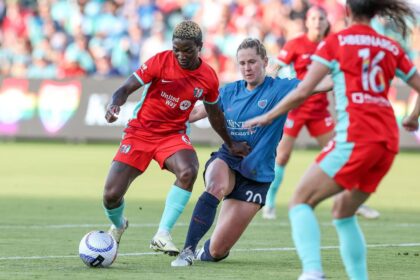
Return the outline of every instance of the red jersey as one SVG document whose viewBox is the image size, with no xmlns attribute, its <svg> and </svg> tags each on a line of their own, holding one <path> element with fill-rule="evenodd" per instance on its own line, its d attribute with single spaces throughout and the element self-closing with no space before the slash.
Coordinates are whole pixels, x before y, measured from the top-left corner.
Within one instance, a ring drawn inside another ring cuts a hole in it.
<svg viewBox="0 0 420 280">
<path fill-rule="evenodd" d="M 201 100 L 208 103 L 215 103 L 218 99 L 218 92 L 219 84 L 217 76 L 214 70 L 206 63 L 202 60 L 200 67 L 194 70 L 187 70 L 180 67 L 178 62 L 172 51 L 165 51 L 155 55 L 146 62 L 137 70 L 133 73 L 139 81 L 144 87 L 143 93 L 140 101 L 136 108 L 133 117 L 128 124 L 129 126 L 144 129 L 154 133 L 166 135 L 172 133 L 185 132 L 186 126 L 190 112 L 193 108 L 196 101 Z"/>
<path fill-rule="evenodd" d="M 296 77 L 300 80 L 302 80 L 306 74 L 309 66 L 312 62 L 310 58 L 312 54 L 314 54 L 317 48 L 318 44 L 309 40 L 306 34 L 304 34 L 292 40 L 288 41 L 280 52 L 278 58 L 281 64 L 288 65 L 292 65 L 296 72 Z M 327 109 L 329 103 L 326 94 L 316 94 L 307 99 L 304 103 L 297 108 L 293 110 L 293 113 L 299 113 L 299 116 L 305 113 L 305 117 L 314 118 L 323 118 L 329 115 Z"/>
<path fill-rule="evenodd" d="M 417 71 L 401 47 L 393 40 L 379 34 L 368 25 L 354 25 L 330 37 L 321 43 L 312 59 L 326 65 L 331 69 L 334 82 L 334 89 L 337 115 L 336 142 L 384 142 L 391 151 L 397 152 L 399 134 L 396 119 L 388 97 L 388 92 L 391 81 L 395 75 L 406 81 Z"/>
</svg>

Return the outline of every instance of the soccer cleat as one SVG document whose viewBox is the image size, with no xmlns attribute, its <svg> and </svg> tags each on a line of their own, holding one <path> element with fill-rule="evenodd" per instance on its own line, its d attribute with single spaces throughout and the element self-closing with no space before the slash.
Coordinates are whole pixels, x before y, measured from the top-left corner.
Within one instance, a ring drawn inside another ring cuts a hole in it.
<svg viewBox="0 0 420 280">
<path fill-rule="evenodd" d="M 203 247 L 197 251 L 194 257 L 194 260 L 200 261 L 201 259 L 201 257 L 204 252 L 204 247 Z"/>
<path fill-rule="evenodd" d="M 375 219 L 379 218 L 380 214 L 378 211 L 366 205 L 362 205 L 357 209 L 356 214 L 361 216 L 367 219 Z"/>
<path fill-rule="evenodd" d="M 262 218 L 265 219 L 272 220 L 276 219 L 276 209 L 274 207 L 270 207 L 266 206 L 262 209 Z"/>
<path fill-rule="evenodd" d="M 302 273 L 298 279 L 299 280 L 322 280 L 326 279 L 324 274 L 322 272 L 316 271 L 312 271 L 310 272 L 306 272 Z"/>
<path fill-rule="evenodd" d="M 194 260 L 195 260 L 195 255 L 193 251 L 189 247 L 184 249 L 181 252 L 175 260 L 171 262 L 171 266 L 174 267 L 181 267 L 190 266 L 192 265 Z"/>
<path fill-rule="evenodd" d="M 150 246 L 150 248 L 156 251 L 160 251 L 171 256 L 177 256 L 179 253 L 179 249 L 175 246 L 169 233 L 165 233 L 167 234 L 156 234 L 151 241 Z"/>
<path fill-rule="evenodd" d="M 124 220 L 123 227 L 121 228 L 117 228 L 113 223 L 108 231 L 109 234 L 114 238 L 117 243 L 118 244 L 119 244 L 121 237 L 124 232 L 128 227 L 128 221 L 125 217 Z"/>
</svg>

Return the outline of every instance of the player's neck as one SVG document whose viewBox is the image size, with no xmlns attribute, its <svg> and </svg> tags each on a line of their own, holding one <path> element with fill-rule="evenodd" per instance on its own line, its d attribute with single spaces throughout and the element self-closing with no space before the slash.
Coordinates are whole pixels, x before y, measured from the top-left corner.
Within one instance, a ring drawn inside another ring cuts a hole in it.
<svg viewBox="0 0 420 280">
<path fill-rule="evenodd" d="M 365 25 L 370 26 L 370 19 L 364 18 L 352 18 L 349 23 L 349 25 Z"/>
<path fill-rule="evenodd" d="M 318 43 L 319 42 L 323 39 L 323 38 L 321 34 L 317 34 L 307 33 L 306 35 L 309 41 Z"/>
<path fill-rule="evenodd" d="M 191 66 L 188 70 L 192 71 L 198 69 L 200 66 L 202 62 L 201 63 L 201 59 L 198 58 Z"/>
</svg>

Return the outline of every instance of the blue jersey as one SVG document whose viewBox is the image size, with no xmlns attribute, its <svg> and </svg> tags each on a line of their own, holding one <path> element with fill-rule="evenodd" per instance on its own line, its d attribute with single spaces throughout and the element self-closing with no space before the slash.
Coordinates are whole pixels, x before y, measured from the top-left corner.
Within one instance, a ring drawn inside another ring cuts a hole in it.
<svg viewBox="0 0 420 280">
<path fill-rule="evenodd" d="M 265 113 L 272 109 L 275 105 L 297 86 L 300 80 L 294 79 L 286 79 L 266 77 L 263 83 L 252 91 L 246 90 L 246 84 L 244 80 L 237 81 L 229 84 L 220 89 L 219 105 L 224 113 L 228 131 L 233 141 L 241 142 L 246 141 L 251 148 L 250 154 L 243 158 L 232 156 L 224 144 L 219 151 L 231 169 L 235 170 L 245 177 L 258 182 L 271 182 L 274 178 L 274 165 L 276 153 L 276 148 L 283 134 L 283 128 L 287 114 L 282 115 L 273 121 L 270 125 L 251 129 L 243 129 L 243 123 L 247 120 Z"/>
</svg>

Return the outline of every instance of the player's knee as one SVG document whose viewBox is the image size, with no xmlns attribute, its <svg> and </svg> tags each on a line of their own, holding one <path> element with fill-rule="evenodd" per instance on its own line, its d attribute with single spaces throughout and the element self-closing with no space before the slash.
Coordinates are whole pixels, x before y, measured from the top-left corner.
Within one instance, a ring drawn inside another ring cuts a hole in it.
<svg viewBox="0 0 420 280">
<path fill-rule="evenodd" d="M 183 185 L 192 187 L 193 183 L 194 183 L 198 173 L 198 167 L 193 165 L 188 165 L 183 168 L 176 174 L 177 178 Z"/>
<path fill-rule="evenodd" d="M 222 199 L 226 194 L 226 190 L 228 186 L 218 182 L 214 182 L 210 181 L 211 182 L 207 182 L 206 187 L 206 192 L 207 192 L 220 199 Z"/>
<path fill-rule="evenodd" d="M 123 196 L 119 191 L 115 189 L 116 190 L 106 190 L 103 195 L 103 202 L 106 208 L 111 209 L 115 208 L 119 206 Z"/>
<path fill-rule="evenodd" d="M 278 155 L 277 153 L 276 161 L 277 165 L 283 166 L 287 165 L 288 162 L 290 158 L 290 153 L 279 153 Z"/>
<path fill-rule="evenodd" d="M 210 253 L 213 258 L 217 261 L 224 259 L 229 253 L 229 248 L 225 247 L 217 247 L 215 248 L 210 248 Z"/>
</svg>

